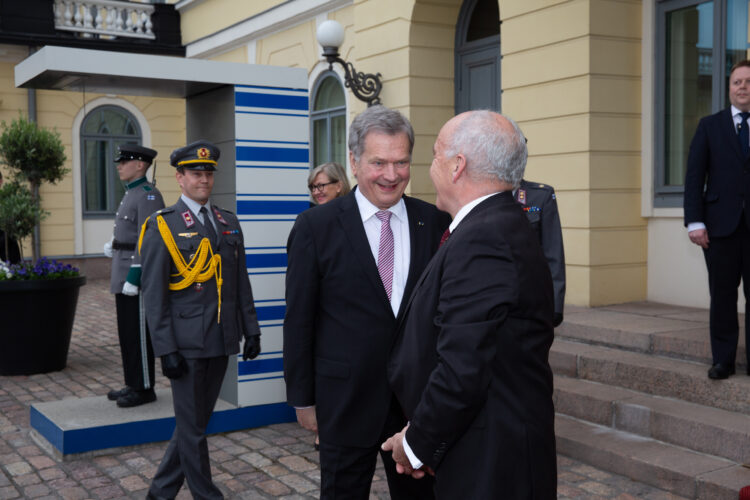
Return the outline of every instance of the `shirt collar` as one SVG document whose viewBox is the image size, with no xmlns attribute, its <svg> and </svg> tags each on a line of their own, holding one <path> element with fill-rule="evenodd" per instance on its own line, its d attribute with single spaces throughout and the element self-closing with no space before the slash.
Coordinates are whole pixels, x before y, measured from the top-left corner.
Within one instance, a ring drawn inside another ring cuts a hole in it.
<svg viewBox="0 0 750 500">
<path fill-rule="evenodd" d="M 742 111 L 734 106 L 735 105 L 731 105 L 731 112 L 733 117 L 738 117 L 739 115 Z"/>
<path fill-rule="evenodd" d="M 205 206 L 208 212 L 211 213 L 211 206 L 210 201 L 207 201 L 205 205 L 202 205 L 186 196 L 185 194 L 181 194 L 181 199 L 195 215 L 198 215 L 202 206 Z"/>
<path fill-rule="evenodd" d="M 125 186 L 128 190 L 138 186 L 139 185 L 144 183 L 148 181 L 147 180 L 145 176 L 142 177 L 137 179 L 131 182 L 126 184 Z"/>
<path fill-rule="evenodd" d="M 374 216 L 380 209 L 373 204 L 362 194 L 360 190 L 355 188 L 355 196 L 362 220 L 364 222 Z M 399 201 L 388 209 L 395 217 L 401 221 L 406 221 L 406 208 L 402 197 Z"/>
<path fill-rule="evenodd" d="M 478 198 L 468 203 L 462 207 L 456 214 L 453 220 L 449 226 L 450 233 L 453 233 L 456 228 L 462 220 L 464 218 L 468 215 L 473 208 L 486 199 L 500 192 L 500 191 L 488 194 Z"/>
</svg>

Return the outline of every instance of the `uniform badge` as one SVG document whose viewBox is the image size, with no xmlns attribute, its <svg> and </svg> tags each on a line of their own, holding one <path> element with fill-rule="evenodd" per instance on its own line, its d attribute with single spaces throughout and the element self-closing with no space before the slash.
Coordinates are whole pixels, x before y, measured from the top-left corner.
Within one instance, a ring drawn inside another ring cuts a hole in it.
<svg viewBox="0 0 750 500">
<path fill-rule="evenodd" d="M 517 201 L 522 204 L 526 205 L 526 191 L 523 189 L 518 189 L 517 194 Z"/>
<path fill-rule="evenodd" d="M 147 200 L 155 200 L 155 195 L 151 194 L 149 195 L 147 195 Z"/>
<path fill-rule="evenodd" d="M 228 225 L 227 223 L 219 211 L 216 207 L 212 207 L 214 213 L 217 219 L 224 225 Z"/>
<path fill-rule="evenodd" d="M 552 199 L 555 200 L 556 200 L 556 195 L 554 192 L 551 196 Z"/>
<path fill-rule="evenodd" d="M 197 282 L 195 285 L 195 290 L 198 291 L 202 291 L 203 285 L 201 282 Z"/>
<path fill-rule="evenodd" d="M 199 234 L 198 232 L 186 232 L 184 233 L 179 233 L 178 236 L 188 238 L 193 237 Z"/>
<path fill-rule="evenodd" d="M 195 224 L 195 222 L 190 212 L 186 211 L 181 214 L 187 228 L 192 228 Z"/>
<path fill-rule="evenodd" d="M 239 230 L 226 230 L 228 231 L 223 231 L 222 234 L 225 235 L 239 234 Z"/>
</svg>

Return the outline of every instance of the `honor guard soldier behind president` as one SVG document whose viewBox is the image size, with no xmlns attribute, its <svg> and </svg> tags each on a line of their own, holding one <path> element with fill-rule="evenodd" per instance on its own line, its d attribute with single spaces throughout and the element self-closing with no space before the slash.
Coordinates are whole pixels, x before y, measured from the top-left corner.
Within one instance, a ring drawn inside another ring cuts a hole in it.
<svg viewBox="0 0 750 500">
<path fill-rule="evenodd" d="M 215 206 L 209 200 L 214 183 L 214 173 L 220 153 L 216 145 L 203 141 L 198 141 L 174 151 L 169 159 L 183 194 L 176 204 L 152 215 L 143 227 L 139 243 L 143 268 L 142 283 L 147 320 L 152 333 L 154 352 L 161 360 L 163 374 L 170 379 L 176 423 L 176 428 L 149 490 L 148 499 L 175 498 L 185 479 L 194 499 L 216 499 L 224 497 L 212 481 L 205 430 L 217 399 L 228 363 L 228 356 L 239 352 L 240 339 L 244 338 L 243 359 L 253 359 L 260 353 L 260 333 L 246 266 L 243 234 L 237 218 L 233 213 Z"/>
<path fill-rule="evenodd" d="M 126 191 L 116 213 L 113 237 L 104 247 L 104 254 L 112 258 L 110 290 L 115 296 L 119 340 L 124 374 L 125 388 L 110 391 L 107 396 L 121 407 L 131 407 L 155 401 L 154 382 L 154 356 L 150 338 L 143 313 L 142 298 L 139 292 L 141 268 L 140 258 L 135 249 L 141 227 L 149 215 L 164 207 L 162 195 L 146 177 L 146 172 L 157 154 L 156 150 L 132 144 L 122 144 L 115 160 L 120 180 L 125 183 Z"/>
<path fill-rule="evenodd" d="M 553 326 L 558 327 L 563 322 L 564 302 L 566 287 L 565 261 L 561 225 L 555 192 L 552 186 L 522 179 L 520 184 L 515 193 L 516 199 L 522 206 L 532 227 L 536 232 L 540 242 L 552 276 L 555 302 Z"/>
</svg>

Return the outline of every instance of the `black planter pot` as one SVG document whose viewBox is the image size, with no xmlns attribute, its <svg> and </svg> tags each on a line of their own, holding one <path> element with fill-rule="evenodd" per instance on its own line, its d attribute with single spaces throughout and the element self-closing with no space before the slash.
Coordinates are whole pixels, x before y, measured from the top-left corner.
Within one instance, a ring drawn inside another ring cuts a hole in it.
<svg viewBox="0 0 750 500">
<path fill-rule="evenodd" d="M 27 375 L 62 370 L 66 365 L 72 330 L 80 287 L 86 283 L 85 276 L 51 280 L 0 281 L 0 375 Z"/>
</svg>

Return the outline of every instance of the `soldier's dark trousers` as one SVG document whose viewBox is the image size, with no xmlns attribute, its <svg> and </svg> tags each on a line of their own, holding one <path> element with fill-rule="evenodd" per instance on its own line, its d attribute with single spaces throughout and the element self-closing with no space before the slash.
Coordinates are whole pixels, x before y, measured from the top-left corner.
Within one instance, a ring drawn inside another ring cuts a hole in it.
<svg viewBox="0 0 750 500">
<path fill-rule="evenodd" d="M 117 316 L 118 332 L 124 375 L 125 385 L 137 390 L 153 389 L 154 385 L 154 373 L 155 363 L 151 340 L 140 303 L 141 295 L 131 296 L 121 294 L 115 294 Z"/>
<path fill-rule="evenodd" d="M 186 359 L 188 372 L 179 378 L 170 380 L 171 384 L 176 427 L 161 463 L 152 482 L 149 493 L 156 498 L 175 498 L 185 479 L 194 499 L 200 500 L 225 498 L 212 481 L 207 441 L 205 431 L 219 394 L 228 363 L 228 356 L 210 358 Z"/>
</svg>

